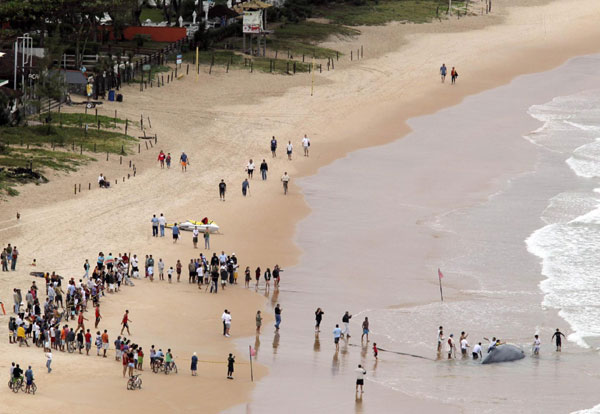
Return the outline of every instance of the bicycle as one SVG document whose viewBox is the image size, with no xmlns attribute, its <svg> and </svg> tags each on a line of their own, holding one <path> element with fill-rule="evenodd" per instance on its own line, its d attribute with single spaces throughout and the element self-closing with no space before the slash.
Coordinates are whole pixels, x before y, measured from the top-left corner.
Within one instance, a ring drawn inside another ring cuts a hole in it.
<svg viewBox="0 0 600 414">
<path fill-rule="evenodd" d="M 174 372 L 176 375 L 178 372 L 178 370 L 176 365 L 174 361 L 168 364 L 164 364 L 164 373 L 167 375 L 172 372 Z"/>
<path fill-rule="evenodd" d="M 159 360 L 155 360 L 152 366 L 152 370 L 154 373 L 158 373 L 160 371 L 164 371 L 164 369 L 165 365 L 163 361 Z"/>
<path fill-rule="evenodd" d="M 75 347 L 75 343 L 72 341 L 67 341 L 67 349 L 68 353 L 72 353 L 74 352 L 76 348 Z"/>
<path fill-rule="evenodd" d="M 26 382 L 22 381 L 22 383 L 20 389 L 22 392 L 26 393 L 30 393 L 34 395 L 37 390 L 37 386 L 36 386 L 35 382 L 32 382 L 31 386 L 30 384 L 30 388 L 28 392 Z"/>
<path fill-rule="evenodd" d="M 22 377 L 15 379 L 16 378 L 11 378 L 8 383 L 9 388 L 15 393 L 18 393 L 21 388 L 23 384 L 23 378 Z"/>
<path fill-rule="evenodd" d="M 127 389 L 130 390 L 141 389 L 142 385 L 142 379 L 140 378 L 141 374 L 137 374 L 130 377 L 127 383 Z"/>
</svg>

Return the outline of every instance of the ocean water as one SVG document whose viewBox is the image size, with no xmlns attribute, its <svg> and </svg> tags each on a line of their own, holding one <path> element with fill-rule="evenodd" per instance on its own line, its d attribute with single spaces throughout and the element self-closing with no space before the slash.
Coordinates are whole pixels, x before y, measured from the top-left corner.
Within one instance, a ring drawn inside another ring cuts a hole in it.
<svg viewBox="0 0 600 414">
<path fill-rule="evenodd" d="M 542 216 L 545 226 L 535 231 L 526 241 L 528 251 L 542 259 L 542 274 L 547 278 L 539 284 L 544 296 L 542 306 L 555 309 L 570 325 L 573 332 L 568 339 L 585 348 L 593 347 L 600 335 L 600 285 L 598 275 L 600 267 L 600 90 L 591 90 L 568 96 L 558 97 L 545 104 L 532 106 L 528 111 L 531 116 L 543 122 L 543 126 L 524 137 L 535 144 L 562 155 L 573 174 L 581 178 L 579 188 L 557 194 L 552 198 Z"/>
</svg>

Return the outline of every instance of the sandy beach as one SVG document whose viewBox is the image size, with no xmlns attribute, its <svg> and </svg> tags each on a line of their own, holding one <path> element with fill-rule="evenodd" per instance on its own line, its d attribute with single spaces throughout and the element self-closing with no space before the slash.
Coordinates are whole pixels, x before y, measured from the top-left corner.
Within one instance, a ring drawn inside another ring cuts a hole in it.
<svg viewBox="0 0 600 414">
<path fill-rule="evenodd" d="M 364 35 L 350 42 L 334 41 L 339 49 L 365 45 L 365 59 L 356 63 L 342 59 L 334 71 L 319 74 L 312 98 L 308 74 L 291 77 L 218 71 L 188 77 L 162 89 L 126 89 L 124 104 L 106 103 L 101 110 L 131 119 L 150 115 L 159 144 L 135 157 L 137 176 L 108 190 L 93 189 L 73 196 L 73 184 L 95 182 L 99 171 L 117 179 L 129 171 L 116 160 L 102 160 L 68 176 L 53 176 L 49 185 L 23 187 L 21 196 L 3 203 L 0 212 L 1 243 L 17 245 L 21 253 L 18 272 L 0 274 L 0 296 L 9 309 L 14 286 L 25 290 L 31 283 L 29 262 L 36 258 L 37 269 L 80 278 L 85 258 L 92 262 L 98 252 L 151 254 L 171 265 L 197 256 L 188 233 L 177 243 L 151 237 L 150 217 L 163 212 L 170 222 L 207 217 L 218 222 L 223 232 L 211 238 L 211 252 L 235 252 L 244 268 L 284 266 L 281 292 L 255 294 L 239 285 L 213 296 L 183 282 L 171 285 L 143 280 L 104 300 L 102 328 L 115 338 L 124 309 L 131 310 L 133 338 L 147 350 L 151 344 L 173 348 L 182 372 L 176 377 L 144 373 L 144 392 L 127 392 L 118 362 L 90 356 L 56 354 L 53 374 L 45 374 L 42 350 L 0 343 L 0 367 L 7 368 L 13 359 L 34 366 L 40 391 L 34 398 L 6 391 L 0 410 L 79 407 L 93 413 L 113 408 L 219 412 L 234 406 L 233 411 L 269 412 L 290 404 L 319 412 L 382 411 L 393 402 L 428 413 L 448 404 L 452 412 L 498 411 L 507 407 L 517 412 L 563 412 L 595 406 L 596 377 L 577 374 L 592 369 L 590 351 L 576 350 L 548 360 L 525 360 L 515 369 L 499 367 L 491 373 L 470 365 L 416 362 L 411 359 L 382 358 L 363 402 L 353 399 L 353 367 L 359 359 L 370 355 L 349 343 L 337 357 L 332 351 L 330 329 L 347 307 L 356 314 L 352 327 L 357 334 L 362 313 L 387 321 L 373 329 L 379 343 L 432 358 L 437 325 L 468 326 L 474 337 L 494 333 L 524 344 L 539 325 L 547 338 L 554 325 L 565 326 L 555 310 L 541 310 L 539 260 L 528 254 L 522 240 L 538 226 L 533 217 L 548 199 L 520 204 L 511 221 L 503 254 L 513 258 L 510 264 L 493 263 L 502 274 L 514 274 L 509 291 L 496 273 L 478 280 L 480 268 L 492 266 L 488 260 L 443 262 L 446 258 L 467 257 L 483 238 L 481 223 L 487 223 L 486 234 L 502 226 L 506 210 L 500 203 L 482 212 L 476 209 L 514 177 L 531 171 L 539 153 L 521 137 L 540 125 L 521 114 L 530 106 L 595 85 L 582 62 L 546 74 L 520 78 L 509 85 L 486 94 L 476 94 L 509 83 L 515 76 L 553 69 L 571 57 L 598 52 L 600 4 L 587 0 L 550 2 L 522 8 L 499 0 L 495 14 L 417 26 L 400 24 L 362 29 Z M 271 309 L 279 301 L 285 310 L 281 337 L 268 328 L 260 339 L 253 336 L 256 309 Z M 240 195 L 247 159 L 269 162 L 269 180 L 252 179 L 250 197 Z M 189 171 L 159 169 L 155 160 L 159 148 L 178 158 L 182 150 L 190 156 Z M 324 328 L 318 344 L 312 332 L 312 313 L 317 306 L 327 307 Z M 461 73 L 456 86 L 439 83 L 438 68 L 443 61 Z M 447 267 L 446 304 L 440 308 L 435 276 L 437 266 Z M 233 338 L 220 336 L 220 315 L 225 307 L 233 313 Z M 254 389 L 244 355 L 249 344 L 258 349 Z M 235 382 L 225 379 L 225 361 L 229 351 L 239 355 Z M 561 392 L 562 377 L 575 381 L 582 396 L 567 398 Z M 190 378 L 188 369 L 191 352 L 198 352 L 201 361 L 198 378 Z M 284 198 L 279 179 L 284 170 L 292 175 L 291 193 Z M 305 133 L 311 138 L 311 157 L 301 157 L 300 140 Z M 228 183 L 227 202 L 219 202 L 217 185 L 221 178 Z M 278 158 L 272 159 L 267 145 L 274 134 L 279 140 Z M 284 145 L 290 139 L 295 147 L 293 162 L 284 158 Z M 509 193 L 517 200 L 532 189 L 530 183 Z M 432 114 L 474 95 L 460 106 L 406 123 L 407 119 Z M 533 410 L 522 389 L 536 389 Z M 495 375 L 506 387 L 484 388 Z M 393 143 L 393 151 L 381 146 L 404 136 L 412 129 L 415 133 Z M 357 149 L 375 146 L 338 162 L 332 163 Z M 431 398 L 431 388 L 439 389 L 444 398 Z M 512 309 L 491 312 L 497 302 Z M 310 380 L 322 394 L 309 387 L 297 387 Z M 7 337 L 7 316 L 0 332 Z M 517 277 L 516 269 L 527 275 L 527 281 Z M 522 325 L 508 332 L 508 322 Z M 298 186 L 295 179 L 313 175 Z M 420 321 L 419 325 L 403 324 L 407 319 Z M 116 398 L 100 398 L 107 391 Z M 477 133 L 492 128 L 483 138 Z"/>
</svg>

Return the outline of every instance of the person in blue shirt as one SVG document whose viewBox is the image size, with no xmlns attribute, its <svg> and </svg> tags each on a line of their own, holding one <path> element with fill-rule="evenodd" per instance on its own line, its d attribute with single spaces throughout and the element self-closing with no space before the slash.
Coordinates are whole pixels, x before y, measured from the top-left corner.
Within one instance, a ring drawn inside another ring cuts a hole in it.
<svg viewBox="0 0 600 414">
<path fill-rule="evenodd" d="M 192 376 L 197 376 L 197 370 L 198 358 L 196 352 L 194 352 L 192 357 L 191 360 L 191 370 Z"/>
<path fill-rule="evenodd" d="M 155 214 L 152 218 L 151 220 L 152 226 L 152 233 L 153 237 L 158 237 L 159 221 Z"/>
<path fill-rule="evenodd" d="M 173 243 L 176 243 L 179 237 L 179 233 L 180 231 L 178 225 L 177 227 L 177 223 L 174 223 L 173 228 L 172 226 Z"/>
<path fill-rule="evenodd" d="M 180 157 L 180 161 L 182 169 L 182 173 L 184 171 L 187 171 L 187 165 L 189 164 L 189 160 L 187 155 L 183 152 L 182 153 Z"/>
<path fill-rule="evenodd" d="M 242 184 L 242 193 L 244 197 L 246 196 L 248 189 L 249 191 L 250 185 L 248 179 L 245 179 Z"/>
<path fill-rule="evenodd" d="M 29 366 L 25 373 L 26 385 L 26 387 L 25 392 L 28 393 L 30 392 L 31 385 L 33 384 L 34 378 L 33 372 L 31 368 L 31 366 Z"/>
</svg>

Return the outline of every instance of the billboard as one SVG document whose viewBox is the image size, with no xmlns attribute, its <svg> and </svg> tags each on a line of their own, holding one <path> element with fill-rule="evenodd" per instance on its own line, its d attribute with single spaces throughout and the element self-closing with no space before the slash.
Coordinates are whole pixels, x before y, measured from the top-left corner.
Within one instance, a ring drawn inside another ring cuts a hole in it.
<svg viewBox="0 0 600 414">
<path fill-rule="evenodd" d="M 243 33 L 252 33 L 254 34 L 261 33 L 262 29 L 262 10 L 258 11 L 245 11 L 243 17 Z"/>
</svg>

